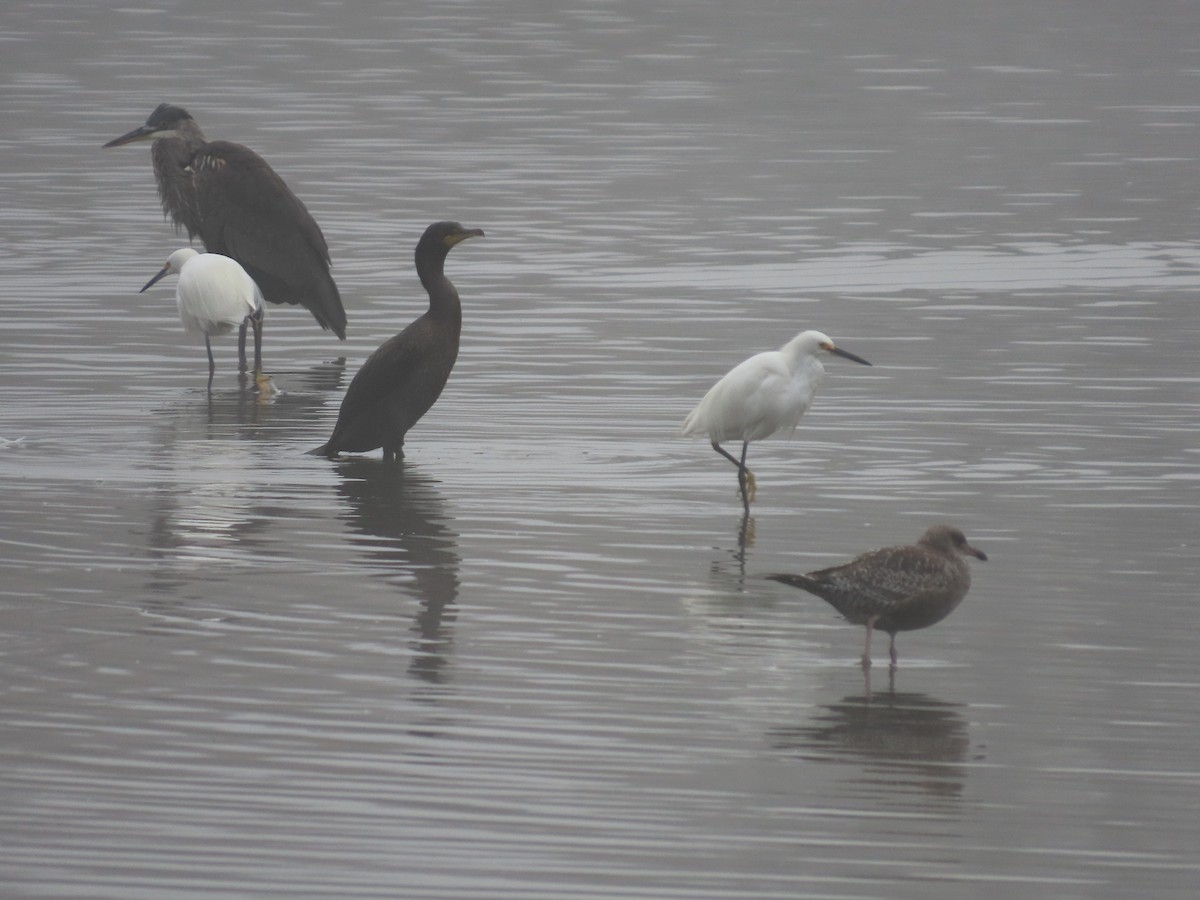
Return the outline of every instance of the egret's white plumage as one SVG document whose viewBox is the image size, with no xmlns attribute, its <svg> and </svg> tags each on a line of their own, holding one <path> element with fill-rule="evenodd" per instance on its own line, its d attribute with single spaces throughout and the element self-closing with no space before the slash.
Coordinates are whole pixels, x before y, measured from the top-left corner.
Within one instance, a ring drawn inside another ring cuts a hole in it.
<svg viewBox="0 0 1200 900">
<path fill-rule="evenodd" d="M 681 430 L 682 435 L 707 434 L 715 450 L 738 466 L 739 484 L 746 513 L 754 493 L 754 476 L 744 465 L 748 444 L 780 433 L 791 434 L 809 408 L 825 374 L 820 355 L 834 354 L 865 365 L 870 362 L 835 346 L 831 338 L 819 331 L 809 330 L 801 333 L 778 350 L 759 353 L 737 365 L 717 382 L 684 420 Z M 723 449 L 720 442 L 739 439 L 743 443 L 740 461 Z"/>
<path fill-rule="evenodd" d="M 182 248 L 173 252 L 159 273 L 142 288 L 143 292 L 168 274 L 179 274 L 176 297 L 179 315 L 185 331 L 204 335 L 209 360 L 210 386 L 215 366 L 209 338 L 213 336 L 227 333 L 249 320 L 255 327 L 256 371 L 261 368 L 261 321 L 263 314 L 263 297 L 257 285 L 240 264 L 231 258 L 215 253 L 199 253 L 191 248 Z M 239 345 L 240 364 L 245 368 L 244 345 Z"/>
</svg>

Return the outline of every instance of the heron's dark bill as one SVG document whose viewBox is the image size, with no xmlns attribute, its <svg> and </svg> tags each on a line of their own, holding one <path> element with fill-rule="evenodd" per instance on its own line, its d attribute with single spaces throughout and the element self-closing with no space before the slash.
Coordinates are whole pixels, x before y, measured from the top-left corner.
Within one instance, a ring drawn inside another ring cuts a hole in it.
<svg viewBox="0 0 1200 900">
<path fill-rule="evenodd" d="M 148 140 L 153 138 L 157 132 L 149 126 L 143 125 L 103 145 L 102 149 L 115 147 L 143 140 Z"/>
<path fill-rule="evenodd" d="M 167 264 L 139 290 L 139 293 L 143 293 L 169 273 L 171 265 Z"/>
<path fill-rule="evenodd" d="M 872 364 L 866 360 L 850 352 L 835 346 L 829 349 L 830 353 L 853 361 L 864 365 L 871 366 Z"/>
</svg>

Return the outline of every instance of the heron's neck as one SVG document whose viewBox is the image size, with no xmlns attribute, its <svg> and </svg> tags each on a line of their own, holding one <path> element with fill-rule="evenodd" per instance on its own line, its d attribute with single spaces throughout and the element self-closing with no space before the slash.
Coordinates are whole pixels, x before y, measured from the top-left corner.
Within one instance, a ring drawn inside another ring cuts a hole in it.
<svg viewBox="0 0 1200 900">
<path fill-rule="evenodd" d="M 181 140 L 193 151 L 194 151 L 207 142 L 205 136 L 197 123 L 191 119 L 186 119 L 181 122 L 176 130 L 177 132 L 176 139 Z"/>
</svg>

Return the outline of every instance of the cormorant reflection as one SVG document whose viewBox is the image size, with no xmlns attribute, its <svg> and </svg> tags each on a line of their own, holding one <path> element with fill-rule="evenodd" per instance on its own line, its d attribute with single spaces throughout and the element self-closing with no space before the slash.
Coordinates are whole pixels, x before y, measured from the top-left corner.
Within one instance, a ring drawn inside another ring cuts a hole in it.
<svg viewBox="0 0 1200 900">
<path fill-rule="evenodd" d="M 376 574 L 416 597 L 420 605 L 413 623 L 411 674 L 431 683 L 444 681 L 459 586 L 457 539 L 434 479 L 412 463 L 400 459 L 386 464 L 375 458 L 355 458 L 337 464 L 341 482 L 337 491 L 346 501 L 348 522 L 363 538 L 357 540 L 367 558 L 374 563 Z"/>
</svg>

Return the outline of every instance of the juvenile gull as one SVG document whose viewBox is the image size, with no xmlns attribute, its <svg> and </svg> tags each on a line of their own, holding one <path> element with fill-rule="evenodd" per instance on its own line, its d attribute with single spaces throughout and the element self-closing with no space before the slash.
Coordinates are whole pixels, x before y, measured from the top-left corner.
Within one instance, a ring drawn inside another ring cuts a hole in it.
<svg viewBox="0 0 1200 900">
<path fill-rule="evenodd" d="M 986 554 L 970 545 L 960 529 L 942 524 L 930 527 L 915 545 L 889 547 L 868 552 L 843 565 L 815 571 L 805 574 L 771 574 L 768 578 L 812 593 L 827 601 L 850 623 L 866 625 L 866 634 L 862 662 L 863 669 L 871 667 L 870 642 L 873 629 L 883 630 L 890 635 L 891 667 L 897 666 L 896 632 L 926 628 L 944 619 L 958 606 L 969 590 L 972 578 L 964 556 L 987 560 Z"/>
</svg>

